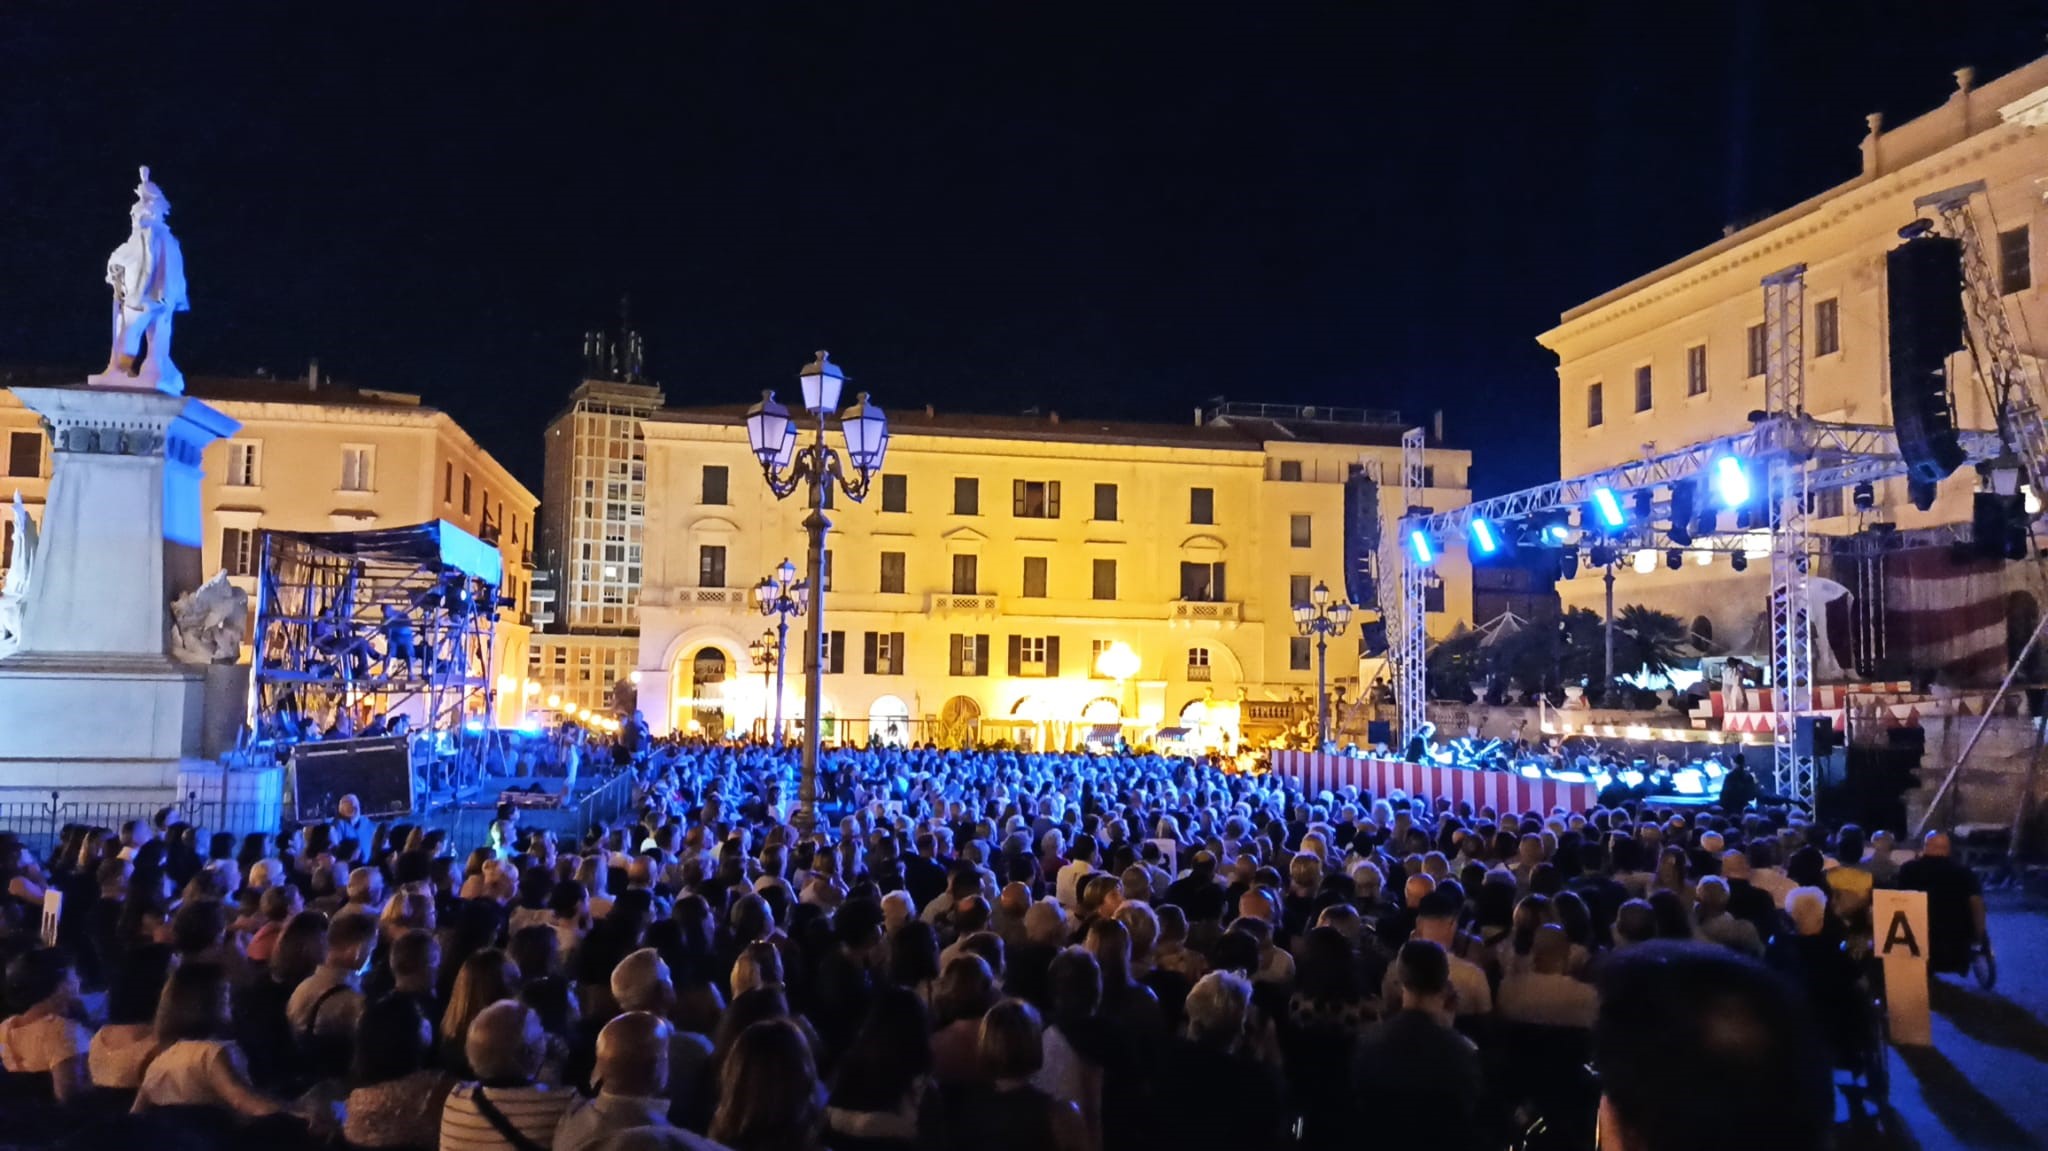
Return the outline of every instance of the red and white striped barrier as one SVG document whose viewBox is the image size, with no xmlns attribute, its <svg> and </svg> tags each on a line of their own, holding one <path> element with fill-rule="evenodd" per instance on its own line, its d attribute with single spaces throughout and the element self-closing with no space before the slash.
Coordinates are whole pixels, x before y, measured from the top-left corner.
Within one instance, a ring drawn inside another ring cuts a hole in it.
<svg viewBox="0 0 2048 1151">
<path fill-rule="evenodd" d="M 1474 811 L 1488 807 L 1497 811 L 1549 813 L 1557 807 L 1579 812 L 1595 806 L 1598 788 L 1590 783 L 1569 783 L 1546 779 L 1534 780 L 1515 774 L 1374 758 L 1357 758 L 1301 751 L 1277 750 L 1269 753 L 1273 771 L 1299 781 L 1310 797 L 1325 789 L 1334 793 L 1347 784 L 1372 792 L 1375 798 L 1385 798 L 1397 788 L 1411 798 L 1448 799 L 1455 803 L 1470 803 Z"/>
</svg>

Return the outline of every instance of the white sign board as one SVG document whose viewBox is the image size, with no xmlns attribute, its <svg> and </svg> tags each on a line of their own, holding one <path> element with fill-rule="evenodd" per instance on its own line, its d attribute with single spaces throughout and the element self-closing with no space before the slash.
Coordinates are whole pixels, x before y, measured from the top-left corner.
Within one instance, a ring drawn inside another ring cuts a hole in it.
<svg viewBox="0 0 2048 1151">
<path fill-rule="evenodd" d="M 1931 1022 L 1929 998 L 1929 945 L 1927 895 L 1923 892 L 1879 889 L 1873 892 L 1872 922 L 1874 947 L 1883 965 L 1891 1042 L 1898 1045 L 1931 1046 Z"/>
<path fill-rule="evenodd" d="M 57 945 L 63 898 L 61 891 L 52 889 L 45 892 L 41 924 L 41 939 L 44 947 L 53 947 Z"/>
<path fill-rule="evenodd" d="M 1168 838 L 1154 838 L 1149 841 L 1158 847 L 1161 856 L 1160 863 L 1170 876 L 1178 878 L 1180 874 L 1177 865 L 1178 841 Z"/>
</svg>

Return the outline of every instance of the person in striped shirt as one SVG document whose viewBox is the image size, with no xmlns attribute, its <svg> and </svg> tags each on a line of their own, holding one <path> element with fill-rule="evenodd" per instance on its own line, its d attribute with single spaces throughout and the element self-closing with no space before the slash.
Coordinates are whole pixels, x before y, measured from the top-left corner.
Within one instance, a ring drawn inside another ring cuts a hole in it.
<svg viewBox="0 0 2048 1151">
<path fill-rule="evenodd" d="M 552 1089 L 536 1081 L 548 1048 L 540 1017 L 530 1008 L 508 999 L 488 1005 L 473 1023 L 465 1040 L 465 1054 L 478 1079 L 460 1084 L 450 1094 L 444 1107 L 439 1143 L 439 1151 L 544 1151 L 552 1146 L 554 1134 L 572 1094 L 566 1089 Z"/>
</svg>

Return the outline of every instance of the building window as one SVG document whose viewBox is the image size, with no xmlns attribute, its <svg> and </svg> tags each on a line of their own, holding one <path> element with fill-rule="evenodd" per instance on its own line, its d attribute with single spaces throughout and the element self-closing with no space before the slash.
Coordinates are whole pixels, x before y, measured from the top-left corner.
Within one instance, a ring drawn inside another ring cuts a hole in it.
<svg viewBox="0 0 2048 1151">
<path fill-rule="evenodd" d="M 833 586 L 833 553 L 829 548 L 822 551 L 820 557 L 820 573 L 821 591 L 830 592 Z"/>
<path fill-rule="evenodd" d="M 839 674 L 844 672 L 845 642 L 845 632 L 836 630 L 825 634 L 823 640 L 826 662 L 824 671 L 828 674 Z"/>
<path fill-rule="evenodd" d="M 1047 594 L 1047 583 L 1048 561 L 1046 557 L 1025 557 L 1023 561 L 1023 575 L 1022 598 L 1045 598 Z"/>
<path fill-rule="evenodd" d="M 10 432 L 6 441 L 6 474 L 27 477 L 36 477 L 43 474 L 43 432 Z"/>
<path fill-rule="evenodd" d="M 707 505 L 728 505 L 728 468 L 721 465 L 705 465 L 702 470 L 702 492 L 701 503 Z"/>
<path fill-rule="evenodd" d="M 472 477 L 465 472 L 462 479 L 461 514 L 465 516 L 470 515 L 472 502 Z"/>
<path fill-rule="evenodd" d="M 1102 679 L 1110 678 L 1102 673 L 1100 669 L 1103 654 L 1113 646 L 1115 641 L 1096 639 L 1091 642 L 1091 657 L 1089 663 L 1089 674 L 1091 678 Z"/>
<path fill-rule="evenodd" d="M 700 553 L 699 588 L 722 588 L 726 586 L 726 548 L 721 545 L 701 545 Z"/>
<path fill-rule="evenodd" d="M 256 554 L 256 531 L 237 528 L 224 528 L 222 532 L 221 567 L 229 576 L 251 576 L 255 574 Z"/>
<path fill-rule="evenodd" d="M 1204 525 L 1211 525 L 1215 523 L 1214 514 L 1214 491 L 1210 488 L 1191 488 L 1190 493 L 1190 508 L 1189 519 L 1191 524 Z"/>
<path fill-rule="evenodd" d="M 1198 602 L 1218 602 L 1226 599 L 1225 566 L 1222 562 L 1182 562 L 1180 600 Z"/>
<path fill-rule="evenodd" d="M 366 446 L 344 446 L 341 450 L 341 471 L 340 490 L 354 492 L 368 492 L 373 490 L 374 449 Z"/>
<path fill-rule="evenodd" d="M 867 675 L 903 675 L 904 632 L 883 633 L 867 631 L 864 635 L 863 671 Z"/>
<path fill-rule="evenodd" d="M 1693 345 L 1686 350 L 1686 395 L 1691 396 L 1699 396 L 1707 393 L 1707 350 L 1705 345 Z"/>
<path fill-rule="evenodd" d="M 1280 482 L 1300 482 L 1303 477 L 1303 471 L 1302 462 L 1297 460 L 1284 460 L 1279 462 L 1278 468 Z"/>
<path fill-rule="evenodd" d="M 978 556 L 971 554 L 957 554 L 952 557 L 952 593 L 958 595 L 978 595 Z"/>
<path fill-rule="evenodd" d="M 1999 233 L 1998 240 L 2000 293 L 2008 294 L 2027 290 L 2031 285 L 2030 248 L 2030 228 L 2025 226 Z"/>
<path fill-rule="evenodd" d="M 1312 655 L 1310 639 L 1304 636 L 1289 637 L 1289 668 L 1294 671 L 1306 671 L 1312 668 Z"/>
<path fill-rule="evenodd" d="M 885 512 L 902 513 L 907 511 L 907 477 L 902 474 L 886 474 L 882 475 L 882 499 L 881 510 Z"/>
<path fill-rule="evenodd" d="M 261 486 L 260 463 L 260 444 L 254 441 L 230 441 L 227 447 L 227 464 L 226 485 L 233 487 L 257 487 Z"/>
<path fill-rule="evenodd" d="M 1117 596 L 1117 565 L 1115 559 L 1094 559 L 1092 565 L 1092 598 L 1096 600 L 1115 600 Z"/>
<path fill-rule="evenodd" d="M 1289 605 L 1307 604 L 1311 602 L 1311 589 L 1310 576 L 1306 574 L 1290 574 L 1289 579 Z"/>
<path fill-rule="evenodd" d="M 1767 372 L 1768 354 L 1767 326 L 1761 322 L 1748 327 L 1746 331 L 1746 378 L 1762 378 Z"/>
<path fill-rule="evenodd" d="M 1118 519 L 1118 486 L 1113 483 L 1095 483 L 1094 488 L 1094 520 L 1112 523 Z"/>
<path fill-rule="evenodd" d="M 1008 674 L 1013 676 L 1056 677 L 1059 673 L 1059 641 L 1057 636 L 1013 636 L 1009 638 Z"/>
<path fill-rule="evenodd" d="M 1818 519 L 1830 519 L 1842 517 L 1845 512 L 1844 489 L 1837 487 L 1815 490 L 1809 494 L 1809 514 Z"/>
<path fill-rule="evenodd" d="M 1839 300 L 1830 299 L 1817 302 L 1814 309 L 1814 354 L 1820 357 L 1840 352 Z"/>
<path fill-rule="evenodd" d="M 1211 679 L 1210 651 L 1205 647 L 1193 647 L 1187 650 L 1187 679 L 1196 682 L 1204 682 Z"/>
<path fill-rule="evenodd" d="M 953 513 L 957 515 L 979 515 L 979 490 L 978 479 L 971 477 L 956 477 L 954 481 L 954 504 Z"/>
<path fill-rule="evenodd" d="M 902 593 L 905 589 L 905 552 L 881 552 L 880 560 L 879 590 L 884 593 Z"/>
<path fill-rule="evenodd" d="M 1304 514 L 1295 514 L 1290 517 L 1290 546 L 1294 548 L 1307 548 L 1312 546 L 1311 516 Z"/>
<path fill-rule="evenodd" d="M 984 676 L 988 674 L 987 656 L 989 649 L 989 637 L 985 635 L 954 634 L 949 637 L 949 654 L 950 674 L 954 676 Z"/>
<path fill-rule="evenodd" d="M 444 505 L 453 503 L 454 495 L 454 471 L 452 462 L 444 463 L 444 492 L 443 499 Z"/>
<path fill-rule="evenodd" d="M 1603 384 L 1595 381 L 1587 386 L 1586 427 L 1591 428 L 1601 426 L 1604 418 L 1603 407 Z"/>
<path fill-rule="evenodd" d="M 1013 516 L 1020 518 L 1060 518 L 1060 484 L 1056 481 L 1032 481 L 1018 480 L 1013 482 Z"/>
<path fill-rule="evenodd" d="M 1639 365 L 1634 372 L 1634 389 L 1635 411 L 1639 413 L 1651 411 L 1653 404 L 1653 373 L 1650 365 Z"/>
</svg>

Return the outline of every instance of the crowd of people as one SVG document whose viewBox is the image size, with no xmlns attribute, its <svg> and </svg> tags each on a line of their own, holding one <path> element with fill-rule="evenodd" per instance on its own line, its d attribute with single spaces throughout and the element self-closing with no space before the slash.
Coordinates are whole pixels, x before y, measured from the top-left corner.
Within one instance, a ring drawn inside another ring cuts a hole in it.
<svg viewBox="0 0 2048 1151">
<path fill-rule="evenodd" d="M 821 819 L 806 833 L 787 752 L 743 743 L 663 743 L 637 755 L 637 819 L 559 839 L 504 809 L 487 845 L 455 844 L 435 826 L 369 822 L 347 805 L 332 821 L 239 838 L 190 828 L 174 812 L 113 828 L 72 827 L 42 860 L 0 835 L 0 942 L 8 955 L 0 1027 L 0 1142 L 270 1147 L 283 1137 L 350 1147 L 498 1151 L 729 1147 L 738 1151 L 1353 1147 L 1369 1141 L 1451 1148 L 1497 1147 L 1538 1126 L 1563 1145 L 1591 1147 L 1594 1116 L 1631 1151 L 1685 1151 L 1772 1131 L 1771 1147 L 1820 1147 L 1834 1114 L 1829 1068 L 1869 1059 L 1868 909 L 1876 885 L 1932 889 L 1937 966 L 1983 939 L 1982 899 L 1939 835 L 1908 862 L 1890 838 L 1773 811 L 1606 809 L 1500 813 L 1394 794 L 1303 794 L 1296 783 L 1165 757 L 888 748 L 827 753 Z M 53 947 L 41 941 L 43 891 L 64 894 Z"/>
</svg>

